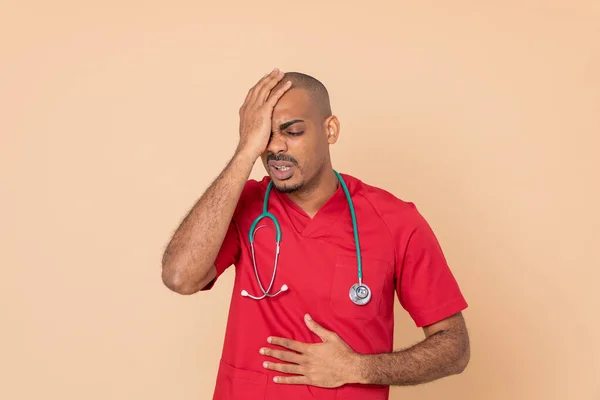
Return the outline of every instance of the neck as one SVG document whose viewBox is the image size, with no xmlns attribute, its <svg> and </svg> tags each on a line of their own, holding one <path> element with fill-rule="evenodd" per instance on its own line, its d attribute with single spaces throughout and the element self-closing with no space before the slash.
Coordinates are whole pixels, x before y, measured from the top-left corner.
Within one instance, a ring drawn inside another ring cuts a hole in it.
<svg viewBox="0 0 600 400">
<path fill-rule="evenodd" d="M 338 188 L 339 181 L 332 168 L 327 168 L 319 175 L 309 187 L 305 187 L 303 190 L 288 194 L 288 197 L 301 208 L 312 218 L 324 204 L 328 201 Z"/>
</svg>

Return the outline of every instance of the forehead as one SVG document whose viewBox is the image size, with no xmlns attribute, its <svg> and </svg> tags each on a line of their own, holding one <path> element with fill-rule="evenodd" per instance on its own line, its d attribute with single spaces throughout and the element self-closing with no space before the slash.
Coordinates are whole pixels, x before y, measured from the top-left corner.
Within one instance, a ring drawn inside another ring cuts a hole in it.
<svg viewBox="0 0 600 400">
<path fill-rule="evenodd" d="M 273 121 L 282 122 L 291 118 L 296 118 L 309 119 L 313 116 L 314 108 L 310 97 L 304 89 L 291 88 L 280 98 L 273 111 Z"/>
</svg>

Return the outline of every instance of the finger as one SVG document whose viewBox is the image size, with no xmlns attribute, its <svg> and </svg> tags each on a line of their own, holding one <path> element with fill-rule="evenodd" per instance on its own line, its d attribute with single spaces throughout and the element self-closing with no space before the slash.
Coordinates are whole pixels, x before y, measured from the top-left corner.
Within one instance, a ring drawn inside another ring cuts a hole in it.
<svg viewBox="0 0 600 400">
<path fill-rule="evenodd" d="M 292 85 L 292 81 L 287 81 L 282 85 L 275 91 L 271 93 L 267 101 L 267 104 L 271 107 L 275 107 L 275 106 L 284 93 L 290 89 Z"/>
<path fill-rule="evenodd" d="M 254 97 L 254 101 L 257 105 L 261 105 L 265 103 L 272 89 L 280 82 L 284 75 L 283 72 L 276 69 L 274 73 L 270 74 L 267 78 L 257 86 Z"/>
<path fill-rule="evenodd" d="M 246 106 L 250 101 L 253 91 L 256 86 L 252 86 L 248 91 L 243 103 L 242 107 Z"/>
<path fill-rule="evenodd" d="M 310 380 L 306 377 L 301 375 L 296 375 L 298 376 L 277 376 L 273 378 L 274 382 L 281 384 L 303 385 L 308 385 L 310 384 Z"/>
<path fill-rule="evenodd" d="M 238 114 L 241 116 L 245 111 L 249 103 L 249 101 L 251 97 L 253 88 L 250 88 L 248 91 L 243 103 L 242 104 L 238 110 Z"/>
<path fill-rule="evenodd" d="M 299 375 L 301 374 L 301 368 L 299 365 L 291 364 L 285 364 L 269 362 L 263 362 L 263 368 L 271 370 L 286 373 L 286 374 Z"/>
<path fill-rule="evenodd" d="M 314 333 L 321 338 L 321 340 L 325 342 L 326 341 L 331 338 L 332 334 L 332 332 L 324 328 L 319 324 L 315 321 L 312 318 L 309 314 L 305 314 L 305 322 L 308 328 Z"/>
<path fill-rule="evenodd" d="M 253 103 L 255 102 L 259 92 L 262 87 L 265 83 L 266 82 L 275 75 L 278 74 L 278 69 L 276 68 L 271 71 L 263 76 L 262 78 L 257 81 L 255 85 L 251 88 L 248 94 L 247 101 L 248 104 Z"/>
<path fill-rule="evenodd" d="M 261 354 L 284 361 L 289 362 L 296 363 L 300 363 L 302 358 L 298 353 L 287 351 L 268 348 L 262 348 L 260 351 Z"/>
<path fill-rule="evenodd" d="M 306 343 L 301 343 L 293 340 L 277 337 L 270 337 L 267 341 L 272 344 L 287 348 L 300 353 L 304 353 L 307 347 Z"/>
<path fill-rule="evenodd" d="M 256 84 L 249 89 L 247 95 L 243 104 L 245 106 L 249 104 L 254 102 L 256 98 L 258 92 L 262 86 L 261 86 L 269 77 L 273 75 L 279 70 L 275 68 L 270 72 L 266 74 L 260 79 L 258 80 Z"/>
</svg>

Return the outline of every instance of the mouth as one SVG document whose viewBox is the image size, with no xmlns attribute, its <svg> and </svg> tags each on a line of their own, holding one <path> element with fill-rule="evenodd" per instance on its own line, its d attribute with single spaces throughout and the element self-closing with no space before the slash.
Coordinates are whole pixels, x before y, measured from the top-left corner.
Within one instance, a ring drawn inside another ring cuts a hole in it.
<svg viewBox="0 0 600 400">
<path fill-rule="evenodd" d="M 285 161 L 270 161 L 268 164 L 273 177 L 279 180 L 285 180 L 291 178 L 295 170 L 295 166 L 293 163 Z"/>
</svg>

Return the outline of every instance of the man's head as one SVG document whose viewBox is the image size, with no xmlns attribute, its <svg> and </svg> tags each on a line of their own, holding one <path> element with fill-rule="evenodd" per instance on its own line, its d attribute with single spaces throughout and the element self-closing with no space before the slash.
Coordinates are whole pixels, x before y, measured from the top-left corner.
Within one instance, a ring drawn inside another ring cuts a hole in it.
<svg viewBox="0 0 600 400">
<path fill-rule="evenodd" d="M 288 81 L 292 82 L 291 88 L 280 98 L 273 111 L 271 139 L 261 159 L 277 190 L 288 193 L 294 192 L 302 189 L 312 188 L 318 184 L 321 175 L 327 168 L 331 168 L 329 145 L 336 142 L 339 132 L 339 120 L 332 114 L 328 92 L 324 85 L 316 79 L 306 74 L 295 72 L 287 72 L 273 92 L 281 85 Z"/>
</svg>

